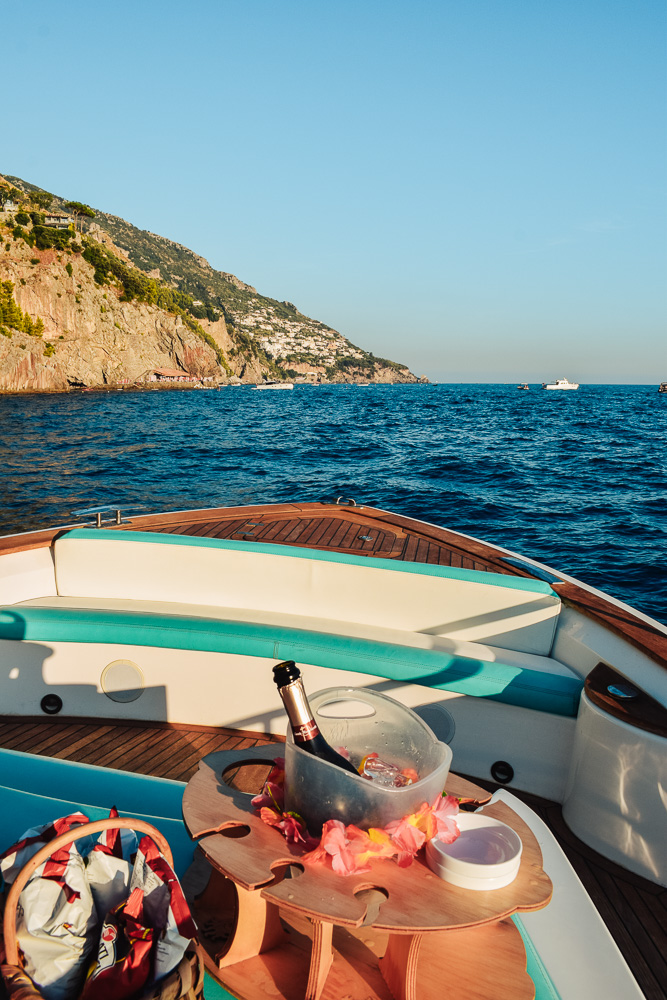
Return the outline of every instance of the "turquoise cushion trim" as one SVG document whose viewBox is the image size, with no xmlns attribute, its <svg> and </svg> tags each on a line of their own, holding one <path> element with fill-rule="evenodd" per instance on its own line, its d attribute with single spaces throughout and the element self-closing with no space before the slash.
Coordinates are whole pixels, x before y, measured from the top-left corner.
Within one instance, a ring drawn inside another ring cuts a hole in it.
<svg viewBox="0 0 667 1000">
<path fill-rule="evenodd" d="M 5 607 L 0 613 L 0 639 L 51 642 L 84 642 L 194 650 L 271 658 L 276 660 L 289 659 L 324 667 L 357 672 L 459 693 L 566 716 L 576 716 L 583 682 L 578 678 L 543 672 L 436 651 L 300 629 L 214 619 L 142 613 L 63 608 Z"/>
<path fill-rule="evenodd" d="M 464 581 L 550 596 L 559 601 L 558 596 L 546 582 L 527 578 L 437 565 L 405 562 L 346 553 L 328 552 L 322 550 L 268 543 L 229 540 L 177 534 L 116 530 L 76 528 L 66 533 L 60 538 L 105 541 L 129 541 L 133 542 L 231 550 L 360 566 L 401 573 Z"/>
<path fill-rule="evenodd" d="M 562 1000 L 560 993 L 556 988 L 529 935 L 519 916 L 513 916 L 512 919 L 520 933 L 526 950 L 527 966 L 527 972 L 535 986 L 535 1000 Z"/>
<path fill-rule="evenodd" d="M 230 993 L 219 983 L 211 977 L 207 971 L 205 971 L 204 990 L 204 994 L 205 1000 L 238 1000 L 237 995 Z"/>
<path fill-rule="evenodd" d="M 69 782 L 74 782 L 77 793 L 86 803 L 106 806 L 110 799 L 122 796 L 125 808 L 135 813 L 146 812 L 154 816 L 162 816 L 180 819 L 184 783 L 164 778 L 143 775 L 104 767 L 44 757 L 7 749 L 0 749 L 0 785 L 9 786 L 16 782 L 18 787 L 37 795 L 49 796 L 57 786 L 67 787 Z"/>
<path fill-rule="evenodd" d="M 184 783 L 2 749 L 0 753 L 0 852 L 18 840 L 26 830 L 80 810 L 92 820 L 106 818 L 114 804 L 121 815 L 144 820 L 155 826 L 166 838 L 173 852 L 175 871 L 180 877 L 192 862 L 194 845 L 183 824 L 181 811 Z"/>
</svg>

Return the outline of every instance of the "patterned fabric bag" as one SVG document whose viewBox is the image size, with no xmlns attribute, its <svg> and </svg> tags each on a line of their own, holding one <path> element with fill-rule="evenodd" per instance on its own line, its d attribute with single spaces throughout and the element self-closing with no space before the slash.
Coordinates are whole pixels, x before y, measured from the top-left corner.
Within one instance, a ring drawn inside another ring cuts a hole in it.
<svg viewBox="0 0 667 1000">
<path fill-rule="evenodd" d="M 69 1000 L 79 994 L 94 949 L 98 922 L 86 873 L 85 863 L 74 842 L 56 852 L 38 867 L 20 894 L 17 908 L 16 933 L 25 971 L 39 988 L 45 1000 Z M 87 817 L 78 813 L 26 832 L 21 840 L 4 853 L 0 865 L 6 883 L 11 884 L 23 865 L 50 841 L 76 827 L 88 822 Z"/>
<path fill-rule="evenodd" d="M 102 927 L 97 960 L 83 994 L 83 1000 L 123 1000 L 132 996 L 141 988 L 166 976 L 179 965 L 196 932 L 182 889 L 171 867 L 150 838 L 144 836 L 140 843 L 131 878 L 129 899 L 115 907 L 107 916 Z"/>
</svg>

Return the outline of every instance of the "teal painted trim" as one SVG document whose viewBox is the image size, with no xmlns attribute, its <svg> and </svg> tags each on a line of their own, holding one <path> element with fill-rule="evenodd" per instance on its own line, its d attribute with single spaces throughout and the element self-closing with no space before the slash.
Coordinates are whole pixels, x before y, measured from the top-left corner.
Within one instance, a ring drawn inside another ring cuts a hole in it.
<svg viewBox="0 0 667 1000">
<path fill-rule="evenodd" d="M 122 816 L 145 820 L 155 826 L 167 839 L 173 852 L 175 871 L 180 877 L 192 861 L 195 842 L 189 837 L 182 820 L 182 796 L 186 784 L 174 781 L 3 749 L 0 753 L 0 852 L 17 841 L 27 829 L 80 810 L 92 820 L 108 817 L 111 806 L 116 806 Z"/>
<path fill-rule="evenodd" d="M 53 794 L 54 787 L 75 782 L 78 794 L 88 803 L 105 806 L 109 798 L 122 796 L 126 808 L 137 812 L 146 811 L 151 814 L 180 819 L 182 798 L 185 783 L 152 776 L 148 787 L 146 776 L 110 768 L 40 756 L 7 749 L 0 749 L 0 785 L 7 786 L 14 784 L 30 793 L 47 796 Z"/>
<path fill-rule="evenodd" d="M 238 1000 L 237 995 L 230 993 L 218 982 L 209 975 L 208 971 L 205 971 L 204 988 L 204 994 L 205 1000 Z"/>
<path fill-rule="evenodd" d="M 543 672 L 436 651 L 300 629 L 214 619 L 142 613 L 63 608 L 6 607 L 0 611 L 0 639 L 46 642 L 108 643 L 114 645 L 145 646 L 224 653 L 281 660 L 290 659 L 323 667 L 357 672 L 459 693 L 566 716 L 576 717 L 583 682 L 578 678 Z"/>
<path fill-rule="evenodd" d="M 517 916 L 512 916 L 512 920 L 520 933 L 526 950 L 527 966 L 527 972 L 535 986 L 535 1000 L 562 1000 L 561 996 L 554 984 L 521 919 Z"/>
<path fill-rule="evenodd" d="M 88 803 L 78 795 L 75 781 L 71 786 L 55 789 L 51 795 L 41 796 L 12 787 L 0 786 L 0 849 L 4 850 L 21 838 L 24 832 L 34 826 L 47 823 L 76 811 L 82 811 L 91 821 L 108 817 L 111 806 L 116 805 L 121 815 L 147 821 L 161 832 L 169 843 L 174 859 L 174 870 L 180 878 L 192 862 L 195 845 L 186 830 L 182 820 L 152 814 L 145 809 L 133 810 L 125 807 L 122 797 L 107 797 L 108 805 L 101 806 Z"/>
<path fill-rule="evenodd" d="M 493 573 L 427 564 L 404 562 L 345 553 L 327 552 L 321 550 L 267 543 L 230 540 L 152 532 L 77 528 L 66 533 L 62 538 L 103 541 L 128 541 L 132 542 L 230 550 L 359 566 L 409 574 L 464 581 L 550 596 L 559 604 L 560 598 L 545 581 Z"/>
</svg>

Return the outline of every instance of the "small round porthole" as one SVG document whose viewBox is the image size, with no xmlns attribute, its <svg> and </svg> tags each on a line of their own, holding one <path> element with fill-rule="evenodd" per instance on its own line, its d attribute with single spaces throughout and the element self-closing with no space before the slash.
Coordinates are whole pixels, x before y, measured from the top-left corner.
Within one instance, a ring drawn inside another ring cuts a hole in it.
<svg viewBox="0 0 667 1000">
<path fill-rule="evenodd" d="M 48 715 L 56 715 L 62 710 L 63 704 L 62 699 L 57 694 L 49 693 L 42 698 L 40 702 L 40 707 L 43 712 Z"/>
<path fill-rule="evenodd" d="M 102 672 L 100 682 L 102 690 L 107 697 L 116 703 L 126 703 L 135 701 L 142 695 L 145 685 L 143 673 L 137 664 L 127 659 L 119 659 L 109 663 Z"/>
</svg>

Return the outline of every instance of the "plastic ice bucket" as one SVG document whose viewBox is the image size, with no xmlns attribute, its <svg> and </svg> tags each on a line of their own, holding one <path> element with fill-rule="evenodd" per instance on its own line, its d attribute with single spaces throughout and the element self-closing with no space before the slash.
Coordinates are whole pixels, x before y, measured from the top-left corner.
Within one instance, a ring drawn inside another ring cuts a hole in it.
<svg viewBox="0 0 667 1000">
<path fill-rule="evenodd" d="M 289 729 L 285 750 L 285 808 L 301 815 L 313 835 L 319 835 L 324 822 L 332 818 L 364 828 L 383 826 L 415 811 L 425 802 L 430 804 L 443 791 L 452 759 L 450 746 L 438 741 L 431 729 L 413 711 L 387 696 L 364 688 L 339 687 L 321 690 L 308 698 L 316 722 L 327 742 L 336 750 L 345 746 L 355 767 L 366 754 L 376 751 L 383 760 L 401 767 L 413 767 L 417 772 L 420 780 L 401 788 L 383 787 L 370 780 L 347 772 L 306 752 L 296 745 Z"/>
</svg>

